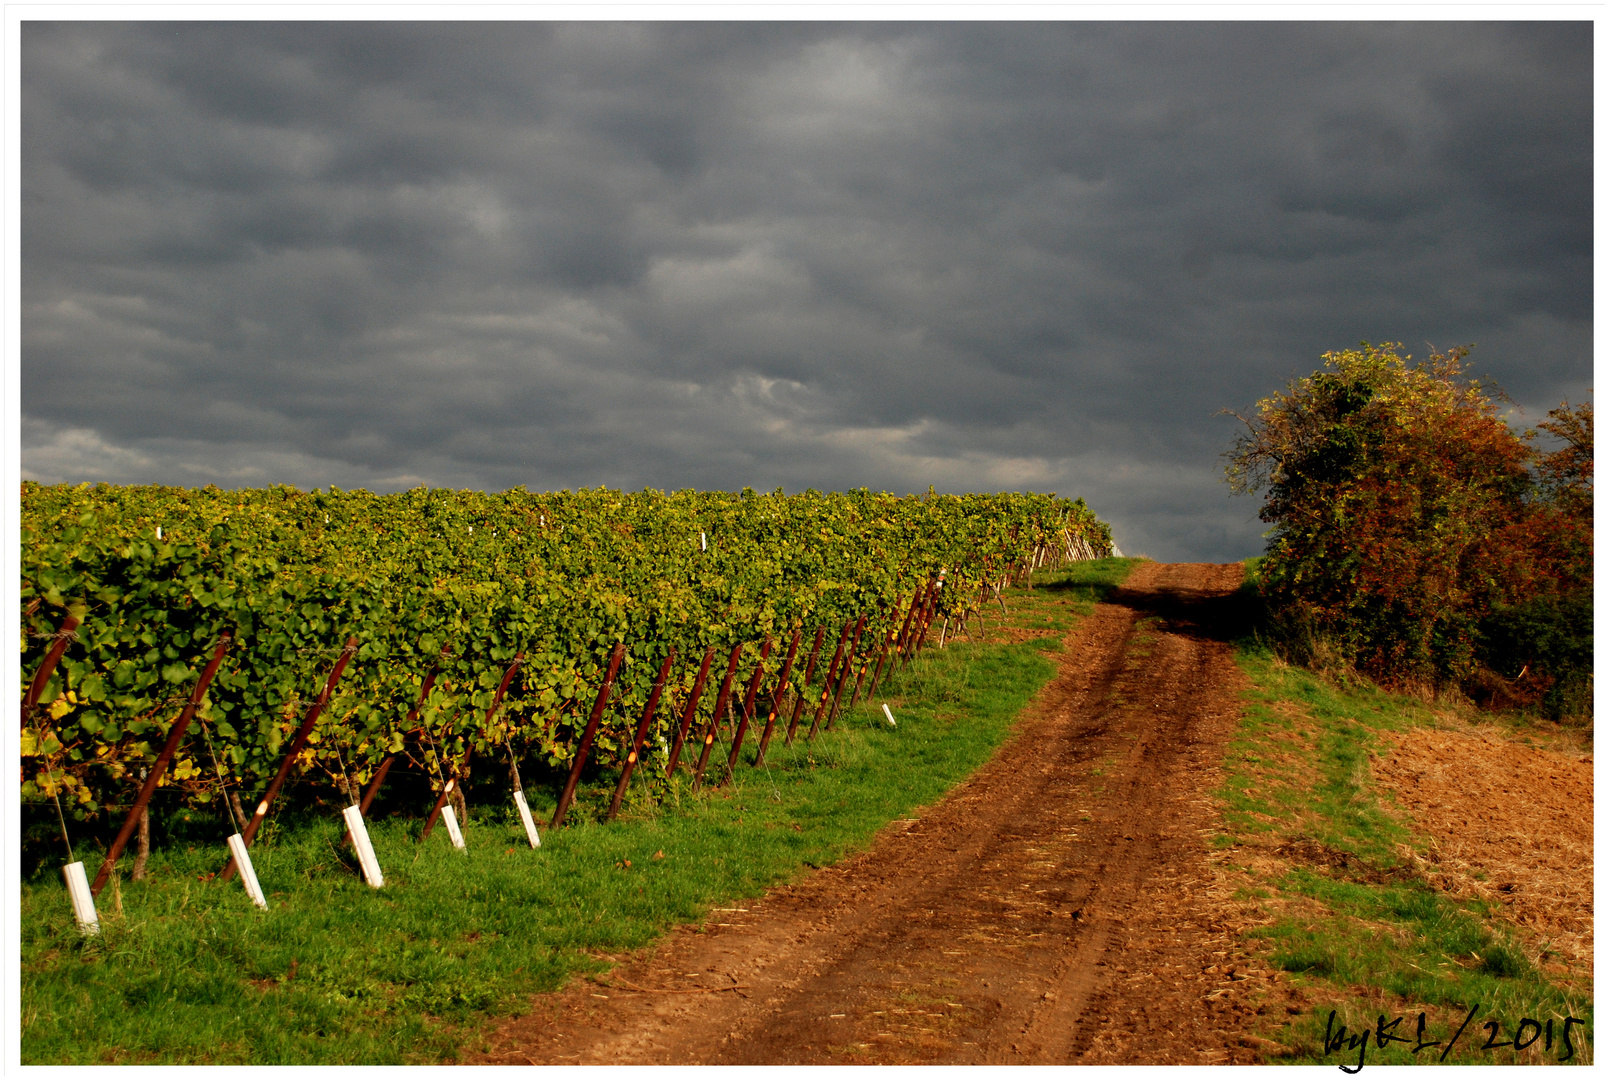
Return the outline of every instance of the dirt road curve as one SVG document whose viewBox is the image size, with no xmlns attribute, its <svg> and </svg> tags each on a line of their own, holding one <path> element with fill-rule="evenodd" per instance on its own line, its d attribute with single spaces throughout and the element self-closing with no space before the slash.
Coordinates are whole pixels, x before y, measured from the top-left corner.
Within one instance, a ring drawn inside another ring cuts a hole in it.
<svg viewBox="0 0 1609 1080">
<path fill-rule="evenodd" d="M 537 999 L 532 1012 L 493 1033 L 481 1063 L 515 1064 L 1248 1062 L 1258 1059 L 1257 1040 L 1242 1034 L 1271 989 L 1214 918 L 1208 846 L 1217 765 L 1238 713 L 1241 681 L 1227 642 L 1241 566 L 1143 564 L 1122 590 L 1071 633 L 1059 674 L 1028 710 L 1011 742 L 989 765 L 915 820 L 893 822 L 866 854 L 672 934 L 649 953 L 604 976 Z"/>
</svg>

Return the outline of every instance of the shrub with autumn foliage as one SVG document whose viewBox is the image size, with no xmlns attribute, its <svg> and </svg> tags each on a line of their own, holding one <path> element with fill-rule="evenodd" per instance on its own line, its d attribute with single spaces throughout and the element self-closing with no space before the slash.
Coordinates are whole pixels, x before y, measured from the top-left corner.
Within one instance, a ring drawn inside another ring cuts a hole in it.
<svg viewBox="0 0 1609 1080">
<path fill-rule="evenodd" d="M 1474 692 L 1507 682 L 1508 698 L 1519 702 L 1567 683 L 1581 688 L 1591 658 L 1591 405 L 1561 406 L 1540 427 L 1566 444 L 1549 454 L 1538 449 L 1536 432 L 1515 433 L 1497 412 L 1501 394 L 1464 373 L 1465 348 L 1434 354 L 1414 367 L 1395 344 L 1325 353 L 1326 368 L 1259 402 L 1228 456 L 1227 478 L 1238 493 L 1266 492 L 1261 517 L 1273 526 L 1260 578 L 1273 632 L 1283 651 L 1298 663 L 1346 665 L 1382 681 L 1462 685 Z M 1579 693 L 1559 708 L 1577 711 Z"/>
</svg>

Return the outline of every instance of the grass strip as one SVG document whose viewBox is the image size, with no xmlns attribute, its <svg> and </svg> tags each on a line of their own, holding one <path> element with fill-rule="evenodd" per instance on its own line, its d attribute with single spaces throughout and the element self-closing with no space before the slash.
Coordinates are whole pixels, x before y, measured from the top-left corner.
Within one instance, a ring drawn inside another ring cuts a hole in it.
<svg viewBox="0 0 1609 1080">
<path fill-rule="evenodd" d="M 511 803 L 471 807 L 466 851 L 453 850 L 443 829 L 419 845 L 420 820 L 383 818 L 369 824 L 387 887 L 364 886 L 335 815 L 282 820 L 252 852 L 271 910 L 257 912 L 238 885 L 205 881 L 226 855 L 222 838 L 153 851 L 145 882 L 120 881 L 101 895 L 102 934 L 80 940 L 56 868 L 44 868 L 21 887 L 21 1060 L 27 1064 L 407 1064 L 452 1060 L 499 1016 L 518 1013 L 532 994 L 557 989 L 575 974 L 605 970 L 611 957 L 642 947 L 663 931 L 863 848 L 883 825 L 937 799 L 990 758 L 1024 706 L 1054 672 L 1059 635 L 1001 644 L 1000 620 L 989 619 L 990 641 L 931 648 L 813 743 L 772 741 L 763 770 L 740 764 L 730 785 L 695 793 L 678 780 L 658 807 L 635 804 L 615 823 L 596 821 L 612 790 L 614 775 L 599 777 L 578 800 L 572 826 L 543 834 L 541 849 L 529 849 Z M 1010 629 L 1065 630 L 1137 562 L 1114 558 L 1042 576 L 1043 588 L 1009 592 Z M 533 814 L 545 821 L 558 792 L 528 785 Z M 880 711 L 886 700 L 899 720 L 891 729 Z"/>
<path fill-rule="evenodd" d="M 1294 982 L 1321 1004 L 1268 1035 L 1288 1047 L 1291 1063 L 1354 1064 L 1361 1051 L 1369 1064 L 1426 1064 L 1436 1060 L 1475 1007 L 1473 1018 L 1444 1060 L 1450 1064 L 1532 1064 L 1556 1061 L 1566 1054 L 1561 1033 L 1569 1016 L 1586 1021 L 1572 1027 L 1573 1063 L 1591 1063 L 1592 1000 L 1590 990 L 1558 985 L 1528 959 L 1513 930 L 1483 902 L 1456 898 L 1433 887 L 1418 870 L 1432 848 L 1371 777 L 1370 758 L 1391 752 L 1382 734 L 1436 725 L 1436 715 L 1426 703 L 1359 682 L 1341 686 L 1280 662 L 1260 641 L 1242 641 L 1238 661 L 1253 683 L 1240 731 L 1228 748 L 1220 795 L 1224 832 L 1214 839 L 1244 881 L 1242 895 L 1258 899 L 1269 921 L 1246 935 L 1264 942 L 1272 965 L 1294 974 Z M 1369 1032 L 1369 1046 L 1334 1047 L 1334 1035 L 1343 1024 L 1351 1037 Z M 1440 1046 L 1416 1052 L 1419 1013 L 1427 1014 L 1426 1040 L 1440 1040 Z M 1409 1038 L 1380 1045 L 1379 1026 L 1401 1015 L 1405 1021 L 1387 1033 Z M 1519 1033 L 1524 1049 L 1504 1048 L 1527 1018 L 1538 1024 Z M 1541 1038 L 1551 1020 L 1551 1048 Z"/>
</svg>

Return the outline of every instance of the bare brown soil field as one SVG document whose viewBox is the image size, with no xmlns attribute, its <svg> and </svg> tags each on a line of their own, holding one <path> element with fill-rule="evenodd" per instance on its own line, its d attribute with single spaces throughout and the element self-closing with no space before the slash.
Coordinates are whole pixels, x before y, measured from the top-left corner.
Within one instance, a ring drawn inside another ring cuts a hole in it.
<svg viewBox="0 0 1609 1080">
<path fill-rule="evenodd" d="M 996 758 L 937 804 L 884 830 L 866 853 L 672 933 L 607 974 L 534 999 L 532 1011 L 491 1033 L 488 1051 L 470 1060 L 495 1064 L 1120 1063 L 1250 1063 L 1271 1047 L 1247 1033 L 1297 1010 L 1289 984 L 1245 953 L 1237 933 L 1245 914 L 1217 883 L 1207 843 L 1217 817 L 1211 798 L 1226 741 L 1237 724 L 1243 680 L 1229 645 L 1242 566 L 1149 564 L 1068 635 L 1059 669 Z"/>
<path fill-rule="evenodd" d="M 1412 817 L 1416 831 L 1432 839 L 1425 869 L 1427 879 L 1454 895 L 1479 898 L 1498 905 L 1505 919 L 1519 929 L 1535 960 L 1556 979 L 1591 974 L 1593 950 L 1593 773 L 1591 757 L 1529 747 L 1486 733 L 1419 729 L 1394 737 L 1395 749 L 1374 764 L 1374 773 Z"/>
</svg>

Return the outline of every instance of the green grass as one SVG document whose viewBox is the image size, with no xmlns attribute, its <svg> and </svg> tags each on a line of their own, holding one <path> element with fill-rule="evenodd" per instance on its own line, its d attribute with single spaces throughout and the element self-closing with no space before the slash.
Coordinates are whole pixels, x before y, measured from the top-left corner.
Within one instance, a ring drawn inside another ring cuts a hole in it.
<svg viewBox="0 0 1609 1080">
<path fill-rule="evenodd" d="M 1426 1039 L 1449 1039 L 1475 1005 L 1479 1012 L 1447 1058 L 1448 1063 L 1534 1063 L 1558 1059 L 1564 1052 L 1556 1033 L 1569 1015 L 1588 1022 L 1572 1031 L 1576 1062 L 1590 1063 L 1591 997 L 1554 984 L 1528 960 L 1510 930 L 1479 902 L 1458 900 L 1430 886 L 1403 852 L 1426 853 L 1427 846 L 1370 780 L 1369 755 L 1388 752 L 1380 733 L 1435 723 L 1426 704 L 1360 683 L 1338 686 L 1278 661 L 1253 638 L 1240 646 L 1240 664 L 1253 683 L 1241 729 L 1227 751 L 1221 796 L 1223 832 L 1212 842 L 1229 853 L 1274 850 L 1290 867 L 1276 875 L 1256 875 L 1250 891 L 1279 899 L 1272 922 L 1247 935 L 1265 942 L 1272 965 L 1292 973 L 1322 1005 L 1270 1035 L 1289 1046 L 1297 1063 L 1354 1063 L 1359 1049 L 1324 1051 L 1330 1013 L 1353 1034 L 1403 1015 L 1406 1034 L 1415 1035 L 1418 1013 L 1429 1013 Z M 1540 1040 L 1526 1050 L 1486 1049 L 1492 1020 L 1509 1041 L 1523 1018 L 1555 1022 L 1555 1045 L 1548 1053 Z M 1376 1037 L 1367 1050 L 1367 1063 L 1410 1064 L 1434 1060 L 1442 1049 L 1413 1054 L 1413 1044 L 1390 1043 L 1382 1050 Z"/>
<path fill-rule="evenodd" d="M 576 974 L 605 970 L 611 958 L 646 945 L 667 929 L 863 848 L 883 825 L 935 800 L 992 756 L 1023 706 L 1054 672 L 1052 640 L 932 648 L 813 743 L 773 741 L 763 770 L 740 764 L 730 785 L 693 793 L 684 779 L 672 785 L 662 807 L 641 805 L 613 824 L 587 820 L 592 807 L 606 804 L 614 775 L 602 776 L 582 800 L 575 825 L 543 834 L 540 850 L 529 849 L 510 803 L 471 807 L 466 852 L 455 851 L 439 828 L 421 845 L 417 819 L 380 818 L 370 828 L 387 886 L 373 891 L 361 882 L 333 814 L 279 823 L 252 852 L 271 910 L 254 910 L 238 883 L 203 881 L 225 858 L 221 820 L 215 840 L 173 844 L 152 854 L 147 881 L 109 886 L 100 899 L 103 933 L 81 940 L 54 865 L 24 881 L 21 890 L 21 1055 L 23 1063 L 394 1064 L 452 1060 L 499 1016 L 519 1012 L 531 994 L 556 989 Z M 1046 578 L 1051 587 L 1008 594 L 1013 618 L 1067 624 L 1119 581 L 1134 560 L 1107 560 Z M 538 821 L 550 816 L 557 792 L 527 786 Z M 890 729 L 880 711 L 889 701 L 899 725 Z M 92 874 L 98 857 L 79 852 Z"/>
<path fill-rule="evenodd" d="M 1106 558 L 1072 565 L 1064 569 L 1034 574 L 1034 590 L 1016 591 L 1012 594 L 1016 601 L 1044 603 L 1047 594 L 1060 599 L 1072 600 L 1080 613 L 1087 614 L 1095 603 L 1107 599 L 1113 591 L 1123 583 L 1135 567 L 1147 561 L 1141 558 Z"/>
</svg>

